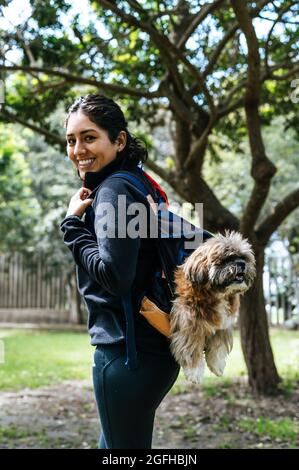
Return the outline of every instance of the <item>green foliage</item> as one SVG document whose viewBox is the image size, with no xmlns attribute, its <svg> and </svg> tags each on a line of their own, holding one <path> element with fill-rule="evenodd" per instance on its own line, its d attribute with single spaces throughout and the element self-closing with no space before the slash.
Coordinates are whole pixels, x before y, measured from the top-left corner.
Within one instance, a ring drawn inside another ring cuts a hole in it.
<svg viewBox="0 0 299 470">
<path fill-rule="evenodd" d="M 40 212 L 40 207 L 31 187 L 32 181 L 29 167 L 24 156 L 24 150 L 26 150 L 26 143 L 12 126 L 4 128 L 0 123 L 1 128 L 0 137 L 0 192 L 1 196 L 0 205 L 0 251 L 13 250 L 24 251 L 26 245 L 33 237 L 34 227 L 36 226 Z"/>
<path fill-rule="evenodd" d="M 175 44 L 179 37 L 178 30 L 186 28 L 200 8 L 205 6 L 205 2 L 165 0 L 161 2 L 142 1 L 137 4 L 123 0 L 116 5 L 137 20 L 136 24 L 131 24 L 95 1 L 90 0 L 83 12 L 68 0 L 53 0 L 49 2 L 30 0 L 30 9 L 19 22 L 17 35 L 14 25 L 0 29 L 0 37 L 4 43 L 3 62 L 6 66 L 6 51 L 17 50 L 16 64 L 24 67 L 35 66 L 69 74 L 67 78 L 46 72 L 5 71 L 6 97 L 5 107 L 28 123 L 33 123 L 56 136 L 63 135 L 62 121 L 52 117 L 61 115 L 76 96 L 90 92 L 103 92 L 120 103 L 136 135 L 142 135 L 154 160 L 169 171 L 175 171 L 179 155 L 161 154 L 160 149 L 155 149 L 150 135 L 161 119 L 161 109 L 169 111 L 172 129 L 176 102 L 169 96 L 151 99 L 131 94 L 131 90 L 149 93 L 166 87 L 179 99 L 178 108 L 183 104 L 194 115 L 194 139 L 198 139 L 202 131 L 198 110 L 207 111 L 209 107 L 205 93 L 196 91 L 198 82 L 181 60 L 175 59 L 172 70 L 167 69 L 167 53 L 170 49 L 169 39 Z M 295 20 L 296 11 L 289 0 L 280 0 L 265 5 L 260 18 L 254 20 L 261 57 L 261 72 L 266 73 L 266 64 L 276 67 L 272 74 L 282 79 L 269 78 L 261 84 L 260 109 L 266 145 L 266 153 L 278 168 L 268 200 L 260 217 L 271 212 L 274 206 L 296 183 L 298 147 L 297 143 L 299 124 L 295 105 L 291 98 L 293 76 L 287 77 L 288 66 L 295 64 L 299 35 L 298 30 L 291 20 Z M 76 181 L 62 155 L 42 144 L 42 140 L 27 133 L 25 140 L 30 151 L 26 153 L 26 161 L 33 181 L 27 185 L 34 196 L 30 201 L 37 201 L 37 206 L 30 209 L 30 214 L 39 214 L 39 224 L 33 223 L 23 207 L 18 221 L 22 220 L 21 226 L 33 226 L 31 248 L 38 246 L 49 253 L 54 253 L 67 264 L 70 260 L 62 250 L 59 236 L 58 221 L 63 215 L 66 202 Z M 204 168 L 204 176 L 220 201 L 239 217 L 243 214 L 253 185 L 250 176 L 250 153 L 247 143 L 247 127 L 245 114 L 241 103 L 238 108 L 217 122 L 209 139 L 207 156 Z M 207 86 L 218 110 L 228 105 L 233 92 L 233 102 L 237 102 L 244 94 L 248 66 L 247 49 L 240 27 L 229 39 L 207 77 Z M 231 6 L 215 8 L 194 31 L 182 49 L 182 53 L 198 71 L 203 71 L 213 56 L 222 39 L 236 25 L 236 18 Z M 281 233 L 288 234 L 296 229 L 295 215 L 288 220 Z M 149 33 L 148 26 L 163 35 L 162 47 Z M 18 246 L 29 246 L 25 228 Z M 270 18 L 276 19 L 279 14 L 282 21 L 277 23 L 267 38 L 271 27 Z M 106 84 L 119 85 L 125 91 L 106 90 Z M 174 82 L 175 71 L 184 85 L 184 93 L 179 90 L 180 85 Z M 255 2 L 248 2 L 248 8 L 256 8 Z M 80 83 L 81 78 L 91 80 L 89 84 Z M 16 211 L 4 215 L 8 221 Z M 44 139 L 49 143 L 54 143 L 50 135 Z M 175 142 L 175 133 L 170 136 Z"/>
<path fill-rule="evenodd" d="M 40 83 L 35 78 L 29 77 L 22 73 L 18 73 L 12 77 L 6 91 L 6 100 L 17 115 L 21 116 L 25 120 L 38 122 L 39 126 L 45 130 L 49 130 L 49 120 L 51 115 L 54 110 L 61 106 L 63 102 L 67 103 L 71 96 L 73 96 L 66 85 L 56 88 L 52 88 L 56 82 L 50 77 L 44 74 L 43 75 L 43 83 L 42 88 Z"/>
<path fill-rule="evenodd" d="M 2 124 L 2 129 L 0 141 L 0 164 L 1 168 L 0 185 L 0 191 L 3 196 L 0 202 L 0 251 L 21 251 L 29 254 L 33 252 L 41 252 L 47 256 L 48 265 L 64 265 L 66 270 L 70 272 L 74 269 L 71 254 L 62 242 L 62 236 L 59 226 L 66 213 L 68 202 L 81 183 L 73 166 L 64 153 L 46 144 L 42 136 L 38 136 L 30 130 L 17 125 L 11 125 L 4 128 Z M 59 111 L 48 124 L 53 127 L 63 123 L 64 113 Z"/>
<path fill-rule="evenodd" d="M 0 30 L 8 47 L 18 48 L 21 56 L 20 65 L 32 65 L 32 56 L 36 65 L 48 68 L 54 67 L 70 72 L 75 76 L 88 78 L 138 89 L 151 90 L 157 89 L 168 73 L 165 60 L 156 43 L 138 21 L 150 24 L 165 37 L 171 38 L 180 24 L 189 24 L 194 13 L 198 11 L 199 2 L 182 2 L 179 7 L 176 1 L 152 2 L 143 1 L 136 10 L 126 1 L 117 2 L 117 6 L 137 20 L 137 24 L 133 26 L 96 2 L 90 1 L 83 15 L 69 1 L 59 0 L 48 2 L 30 0 L 31 10 L 20 26 L 30 47 L 30 56 L 23 47 L 23 42 L 12 33 Z M 63 78 L 38 74 L 38 84 L 34 83 L 37 79 L 17 71 L 14 76 L 18 83 L 13 85 L 7 99 L 7 106 L 39 123 L 47 122 L 47 117 L 62 103 L 66 103 L 75 85 L 73 80 L 66 80 L 63 85 Z M 246 79 L 247 63 L 247 51 L 241 40 L 241 35 L 239 31 L 228 41 L 208 79 L 209 87 L 215 102 L 222 103 L 237 84 Z M 184 50 L 184 54 L 198 70 L 202 70 L 210 59 L 221 38 L 235 25 L 236 20 L 232 7 L 215 9 L 193 33 Z M 276 115 L 288 115 L 288 124 L 296 129 L 297 119 L 293 104 L 289 98 L 291 78 L 276 82 L 271 91 L 267 81 L 263 85 L 262 102 L 270 105 L 261 118 L 267 123 Z M 280 23 L 280 28 L 274 28 L 268 47 L 268 63 L 275 64 L 294 60 L 298 43 L 298 30 L 295 26 Z M 163 100 L 148 100 L 131 96 L 129 99 L 124 93 L 122 100 L 129 113 L 129 120 L 138 121 L 155 115 Z M 244 134 L 245 123 L 243 114 L 236 112 L 235 118 L 229 116 L 217 124 L 218 134 L 228 136 L 232 145 L 237 145 L 238 141 Z M 263 12 L 264 17 L 274 17 L 290 3 L 286 0 L 281 0 L 275 5 L 265 5 Z M 190 89 L 194 84 L 194 79 L 187 68 L 178 61 L 176 67 L 181 73 L 186 89 Z M 257 30 L 262 57 L 269 28 L 258 26 Z M 201 93 L 191 99 L 207 107 L 206 97 Z M 284 20 L 292 18 L 292 10 L 283 15 Z M 119 94 L 107 91 L 107 95 L 120 99 Z M 234 99 L 241 97 L 244 90 L 240 88 Z M 275 75 L 284 74 L 284 69 L 277 68 Z M 265 19 L 264 24 L 270 27 Z"/>
<path fill-rule="evenodd" d="M 37 23 L 39 29 L 53 27 L 51 28 L 62 29 L 63 25 L 59 20 L 60 13 L 62 12 L 67 13 L 70 8 L 70 4 L 64 0 L 53 0 L 50 2 L 42 2 L 34 0 L 30 0 L 30 3 L 33 9 L 32 11 L 32 15 L 34 19 Z"/>
<path fill-rule="evenodd" d="M 90 1 L 82 16 L 66 0 L 56 0 L 49 3 L 31 0 L 30 19 L 24 33 L 30 46 L 31 55 L 38 66 L 48 68 L 55 67 L 81 78 L 95 79 L 101 82 L 120 85 L 131 89 L 156 90 L 163 81 L 167 81 L 168 73 L 165 60 L 156 43 L 141 25 L 131 25 L 112 12 L 103 8 L 98 2 Z M 104 91 L 91 85 L 76 85 L 75 81 L 52 75 L 43 74 L 27 75 L 23 72 L 9 73 L 6 105 L 24 118 L 36 122 L 45 129 L 50 129 L 49 120 L 54 110 L 68 105 L 77 94 L 84 94 L 91 91 Z M 247 66 L 247 52 L 239 30 L 228 42 L 219 57 L 208 79 L 209 88 L 215 102 L 221 105 L 236 86 L 246 80 Z M 198 70 L 203 70 L 221 39 L 235 24 L 236 20 L 232 7 L 215 9 L 194 32 L 185 47 L 184 54 Z M 136 10 L 126 1 L 117 2 L 117 6 L 135 18 L 152 25 L 166 37 L 171 38 L 180 23 L 190 23 L 192 14 L 198 10 L 199 2 L 178 3 L 170 0 L 162 2 L 143 1 Z M 285 115 L 287 126 L 298 129 L 298 114 L 290 97 L 291 78 L 283 80 L 266 80 L 262 87 L 260 112 L 263 123 L 269 125 L 276 115 Z M 209 147 L 210 154 L 217 162 L 219 152 L 225 152 L 230 167 L 234 152 L 244 153 L 243 142 L 247 132 L 244 112 L 240 108 L 217 123 Z M 157 119 L 157 111 L 161 106 L 168 106 L 168 98 L 150 100 L 104 90 L 106 94 L 120 101 L 129 122 L 133 122 L 140 126 L 143 120 L 152 125 Z M 271 41 L 267 44 L 268 64 L 293 60 L 298 42 L 298 30 L 291 25 L 280 24 L 272 30 Z M 35 65 L 22 46 L 22 41 L 17 41 L 14 34 L 5 36 L 8 47 L 16 47 L 21 54 L 20 65 Z M 255 25 L 259 40 L 262 58 L 265 53 L 264 48 L 270 26 L 266 20 L 259 20 Z M 289 5 L 289 0 L 282 1 L 264 6 L 263 13 L 264 17 L 274 17 Z M 187 68 L 178 61 L 176 66 L 180 73 L 186 89 L 191 89 L 194 84 L 194 79 Z M 192 97 L 195 106 L 207 107 L 206 97 L 201 93 Z M 239 214 L 244 208 L 245 202 L 239 200 L 233 208 Z M 241 87 L 234 95 L 234 101 L 243 96 L 245 89 Z M 283 15 L 284 20 L 291 19 L 294 12 L 290 11 Z M 233 204 L 234 197 L 228 192 L 228 205 Z M 284 75 L 284 69 L 277 68 L 275 75 Z M 246 181 L 244 195 L 250 186 Z M 54 131 L 62 134 L 61 128 L 57 127 Z M 234 187 L 239 186 L 237 182 L 231 181 Z M 217 140 L 215 149 L 213 138 Z M 172 168 L 169 160 L 168 168 Z"/>
</svg>

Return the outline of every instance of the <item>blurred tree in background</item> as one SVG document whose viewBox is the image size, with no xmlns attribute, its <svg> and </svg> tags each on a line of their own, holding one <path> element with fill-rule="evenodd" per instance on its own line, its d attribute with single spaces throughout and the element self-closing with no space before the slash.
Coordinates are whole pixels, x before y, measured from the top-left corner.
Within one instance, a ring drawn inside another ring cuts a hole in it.
<svg viewBox="0 0 299 470">
<path fill-rule="evenodd" d="M 164 180 L 184 201 L 204 203 L 204 226 L 211 231 L 240 230 L 253 244 L 257 262 L 257 276 L 254 286 L 243 298 L 240 318 L 242 346 L 249 374 L 249 382 L 255 393 L 275 393 L 279 381 L 269 340 L 264 302 L 262 278 L 265 248 L 271 236 L 299 204 L 299 190 L 295 183 L 288 188 L 287 173 L 293 165 L 283 145 L 281 158 L 273 159 L 271 144 L 262 133 L 262 127 L 270 126 L 274 118 L 282 117 L 279 126 L 282 142 L 289 128 L 298 137 L 297 91 L 295 78 L 298 71 L 298 1 L 284 0 L 267 1 L 215 0 L 208 3 L 203 1 L 167 0 L 157 2 L 131 0 L 115 2 L 107 0 L 81 1 L 79 10 L 64 0 L 45 2 L 30 0 L 21 18 L 10 23 L 5 19 L 14 0 L 2 1 L 0 69 L 6 84 L 6 95 L 1 114 L 1 121 L 18 123 L 43 136 L 47 142 L 64 151 L 63 129 L 52 117 L 53 113 L 66 108 L 79 93 L 102 92 L 120 102 L 132 127 L 145 135 L 153 148 L 147 166 Z M 164 132 L 172 139 L 168 154 L 159 159 L 150 137 L 157 130 Z M 215 162 L 231 163 L 231 170 L 217 180 L 205 169 L 208 156 Z M 241 187 L 243 197 L 233 201 L 232 196 L 236 187 Z M 282 185 L 275 195 L 276 180 L 283 174 Z M 244 152 L 244 138 L 249 138 L 249 144 Z M 277 166 L 281 169 L 276 178 Z"/>
<path fill-rule="evenodd" d="M 29 166 L 24 154 L 24 150 L 26 150 L 26 143 L 18 134 L 13 126 L 5 126 L 0 123 L 0 192 L 1 196 L 0 205 L 0 252 L 9 251 L 20 245 L 21 250 L 25 250 L 26 246 L 32 239 L 32 229 L 38 222 L 40 215 L 40 208 L 38 203 L 32 190 L 32 178 Z"/>
</svg>

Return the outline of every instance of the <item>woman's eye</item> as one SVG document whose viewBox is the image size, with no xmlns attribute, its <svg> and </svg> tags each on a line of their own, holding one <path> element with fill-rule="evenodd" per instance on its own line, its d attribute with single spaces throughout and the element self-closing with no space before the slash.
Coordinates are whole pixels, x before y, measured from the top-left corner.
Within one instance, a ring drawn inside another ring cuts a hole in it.
<svg viewBox="0 0 299 470">
<path fill-rule="evenodd" d="M 68 139 L 67 142 L 68 145 L 73 145 L 74 143 L 74 139 Z"/>
<path fill-rule="evenodd" d="M 86 136 L 85 140 L 88 142 L 89 142 L 95 139 L 95 137 L 93 136 Z"/>
</svg>

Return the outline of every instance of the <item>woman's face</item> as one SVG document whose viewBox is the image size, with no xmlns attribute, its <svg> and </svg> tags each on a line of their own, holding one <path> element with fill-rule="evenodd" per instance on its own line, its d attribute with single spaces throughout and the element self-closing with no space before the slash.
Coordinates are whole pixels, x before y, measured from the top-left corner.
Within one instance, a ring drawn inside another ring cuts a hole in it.
<svg viewBox="0 0 299 470">
<path fill-rule="evenodd" d="M 70 115 L 68 120 L 66 132 L 67 146 L 67 152 L 68 156 L 78 170 L 82 180 L 87 172 L 95 172 L 100 170 L 109 163 L 116 158 L 117 152 L 121 151 L 125 146 L 126 142 L 126 131 L 121 131 L 115 143 L 111 143 L 107 131 L 99 127 L 79 110 Z"/>
</svg>

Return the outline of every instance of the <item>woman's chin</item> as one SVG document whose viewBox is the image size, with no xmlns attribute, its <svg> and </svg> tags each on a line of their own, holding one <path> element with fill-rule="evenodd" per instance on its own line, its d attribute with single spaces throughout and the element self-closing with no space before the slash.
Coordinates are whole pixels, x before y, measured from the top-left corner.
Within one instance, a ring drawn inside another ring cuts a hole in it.
<svg viewBox="0 0 299 470">
<path fill-rule="evenodd" d="M 77 169 L 79 174 L 80 179 L 83 180 L 84 180 L 85 176 L 86 170 L 83 171 L 79 169 Z"/>
<path fill-rule="evenodd" d="M 83 169 L 79 168 L 78 167 L 79 174 L 81 179 L 84 179 L 85 178 L 85 174 L 89 172 L 93 172 L 98 170 L 92 168 L 92 164 L 90 168 Z"/>
</svg>

